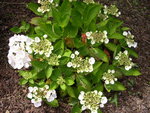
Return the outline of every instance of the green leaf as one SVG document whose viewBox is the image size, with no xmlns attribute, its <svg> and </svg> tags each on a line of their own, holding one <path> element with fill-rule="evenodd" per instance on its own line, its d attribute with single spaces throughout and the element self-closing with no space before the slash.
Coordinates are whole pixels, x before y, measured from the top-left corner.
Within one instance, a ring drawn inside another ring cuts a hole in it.
<svg viewBox="0 0 150 113">
<path fill-rule="evenodd" d="M 123 39 L 126 38 L 122 35 L 118 33 L 114 33 L 114 34 L 108 37 L 111 39 Z"/>
<path fill-rule="evenodd" d="M 76 79 L 79 86 L 81 85 L 82 87 L 88 90 L 92 89 L 91 88 L 91 83 L 82 75 L 77 75 L 77 78 Z"/>
<path fill-rule="evenodd" d="M 98 61 L 94 63 L 96 64 L 93 65 L 93 70 L 92 74 L 95 75 L 99 70 L 99 68 L 101 65 L 103 63 Z"/>
<path fill-rule="evenodd" d="M 121 30 L 125 31 L 130 30 L 132 30 L 128 27 L 122 27 Z"/>
<path fill-rule="evenodd" d="M 82 16 L 84 12 L 87 5 L 84 3 L 80 1 L 76 2 L 74 2 L 74 6 L 77 11 L 78 11 Z"/>
<path fill-rule="evenodd" d="M 70 60 L 70 58 L 66 57 L 61 57 L 59 60 L 60 65 L 66 65 Z"/>
<path fill-rule="evenodd" d="M 34 84 L 34 80 L 32 78 L 31 80 L 30 78 L 29 83 Z"/>
<path fill-rule="evenodd" d="M 76 10 L 78 9 L 73 9 L 71 13 L 71 17 L 70 21 L 72 25 L 72 26 L 77 27 L 81 27 L 82 23 L 82 15 Z"/>
<path fill-rule="evenodd" d="M 42 29 L 38 26 L 33 28 L 35 29 L 34 30 L 37 35 L 42 36 L 46 33 L 43 32 L 43 30 L 40 30 Z"/>
<path fill-rule="evenodd" d="M 50 78 L 50 77 L 52 73 L 53 69 L 50 65 L 45 71 L 46 71 L 45 74 L 46 72 L 46 77 L 47 79 Z"/>
<path fill-rule="evenodd" d="M 136 58 L 138 58 L 138 54 L 132 49 L 128 48 L 124 48 L 128 51 L 129 55 L 130 55 Z"/>
<path fill-rule="evenodd" d="M 111 90 L 116 91 L 122 91 L 126 90 L 126 89 L 123 84 L 122 84 L 119 82 L 115 82 L 114 84 L 110 84 L 106 85 L 105 83 L 105 88 L 106 88 L 109 93 Z"/>
<path fill-rule="evenodd" d="M 46 101 L 47 104 L 53 107 L 58 107 L 59 105 L 58 100 L 55 99 L 54 101 L 50 102 L 48 102 Z"/>
<path fill-rule="evenodd" d="M 37 71 L 38 72 L 46 68 L 48 65 L 46 62 L 44 62 L 33 60 L 35 61 L 31 61 L 31 63 L 35 70 L 36 68 Z"/>
<path fill-rule="evenodd" d="M 122 21 L 116 18 L 110 17 L 108 25 L 107 25 L 109 29 L 109 33 L 110 35 L 114 34 L 117 30 L 117 28 L 118 28 L 124 23 Z"/>
<path fill-rule="evenodd" d="M 60 49 L 64 50 L 64 40 L 59 40 L 55 43 L 54 48 L 57 49 L 55 50 Z"/>
<path fill-rule="evenodd" d="M 103 74 L 107 69 L 109 65 L 107 64 L 109 63 L 103 63 L 98 69 L 98 70 L 94 75 L 93 79 L 93 83 L 99 83 L 101 79 Z"/>
<path fill-rule="evenodd" d="M 120 68 L 122 73 L 127 76 L 137 76 L 141 75 L 141 72 L 137 69 L 131 68 L 133 69 L 128 70 L 128 71 L 123 68 Z"/>
<path fill-rule="evenodd" d="M 78 28 L 73 26 L 70 24 L 69 23 L 65 29 L 65 35 L 66 33 L 67 37 L 72 38 L 76 37 L 76 36 L 78 32 Z"/>
<path fill-rule="evenodd" d="M 19 29 L 23 32 L 27 32 L 29 30 L 30 26 L 30 24 L 29 24 L 24 21 L 21 22 L 21 27 Z"/>
<path fill-rule="evenodd" d="M 88 5 L 83 14 L 83 23 L 84 21 L 85 25 L 89 25 L 93 19 L 95 19 L 98 14 L 100 10 L 101 6 L 96 4 L 91 4 L 93 5 Z"/>
<path fill-rule="evenodd" d="M 66 79 L 65 77 L 66 84 L 70 86 L 74 84 L 74 79 L 71 77 L 67 77 Z"/>
<path fill-rule="evenodd" d="M 64 84 L 61 84 L 60 87 L 64 92 L 67 88 L 68 87 Z"/>
<path fill-rule="evenodd" d="M 99 27 L 103 27 L 108 23 L 109 19 L 102 21 L 96 25 Z"/>
<path fill-rule="evenodd" d="M 80 48 L 84 46 L 84 45 L 81 40 L 81 38 L 74 38 L 74 45 L 76 48 Z"/>
<path fill-rule="evenodd" d="M 105 45 L 109 50 L 114 51 L 117 49 L 117 45 L 116 45 L 112 43 L 107 43 L 109 44 L 105 44 Z"/>
<path fill-rule="evenodd" d="M 52 25 L 50 24 L 44 24 L 44 23 L 40 25 L 41 30 L 50 37 L 50 39 L 49 37 L 50 41 L 54 41 L 60 38 L 60 36 L 56 34 L 52 28 Z"/>
<path fill-rule="evenodd" d="M 90 52 L 93 57 L 96 57 L 100 59 L 105 62 L 109 62 L 109 58 L 108 57 L 105 53 L 105 52 L 100 49 L 96 48 L 92 48 L 91 47 Z"/>
<path fill-rule="evenodd" d="M 76 98 L 74 91 L 74 89 L 72 87 L 68 86 L 67 87 L 67 91 L 69 96 L 75 98 Z"/>
<path fill-rule="evenodd" d="M 51 78 L 53 81 L 57 81 L 57 78 L 62 75 L 60 69 L 56 69 L 58 68 L 54 69 L 52 75 L 51 74 Z"/>
<path fill-rule="evenodd" d="M 52 90 L 57 88 L 59 86 L 54 80 L 50 85 L 50 89 Z"/>
<path fill-rule="evenodd" d="M 20 31 L 19 27 L 14 27 L 9 30 L 15 33 L 21 33 L 21 29 Z"/>
<path fill-rule="evenodd" d="M 111 97 L 110 103 L 114 103 L 116 106 L 117 108 L 118 104 L 118 95 L 116 93 L 112 99 Z"/>
<path fill-rule="evenodd" d="M 29 81 L 23 78 L 19 80 L 19 84 L 22 85 L 24 85 Z"/>
<path fill-rule="evenodd" d="M 89 50 L 86 46 L 82 46 L 84 47 L 79 48 L 79 51 L 82 56 L 85 56 L 89 54 Z"/>
<path fill-rule="evenodd" d="M 35 17 L 31 19 L 30 23 L 34 25 L 39 25 L 45 22 L 44 21 L 41 17 Z"/>
<path fill-rule="evenodd" d="M 103 91 L 104 87 L 101 81 L 99 83 L 98 82 L 94 88 L 94 90 L 101 91 Z"/>
<path fill-rule="evenodd" d="M 97 111 L 98 113 L 102 113 L 102 112 L 99 108 Z"/>
<path fill-rule="evenodd" d="M 66 49 L 63 56 L 70 57 L 70 56 L 72 52 L 71 50 L 67 49 Z"/>
<path fill-rule="evenodd" d="M 36 75 L 36 73 L 34 73 L 27 71 L 21 71 L 23 70 L 19 71 L 19 75 L 21 75 L 24 79 L 28 80 L 34 78 Z"/>
<path fill-rule="evenodd" d="M 69 1 L 68 0 L 64 0 L 59 10 L 58 10 L 54 8 L 52 10 L 53 15 L 54 19 L 57 23 L 59 25 L 63 28 L 67 26 L 69 22 L 71 14 L 71 6 Z"/>
<path fill-rule="evenodd" d="M 34 12 L 35 14 L 41 16 L 43 14 L 37 11 L 37 10 L 39 6 L 37 3 L 31 3 L 33 2 L 27 4 L 27 8 Z"/>
<path fill-rule="evenodd" d="M 76 106 L 73 106 L 71 113 L 81 113 L 82 111 L 79 105 L 74 105 Z"/>
</svg>

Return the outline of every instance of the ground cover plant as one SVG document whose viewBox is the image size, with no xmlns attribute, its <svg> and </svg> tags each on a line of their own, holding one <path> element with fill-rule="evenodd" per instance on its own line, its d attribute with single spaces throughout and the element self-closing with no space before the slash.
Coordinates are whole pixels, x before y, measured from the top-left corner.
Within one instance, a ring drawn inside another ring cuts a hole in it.
<svg viewBox="0 0 150 113">
<path fill-rule="evenodd" d="M 93 1 L 85 1 L 81 2 L 77 1 L 66 1 L 38 1 L 39 4 L 33 3 L 28 3 L 28 8 L 32 10 L 32 11 L 39 16 L 31 19 L 30 24 L 23 22 L 21 27 L 15 27 L 10 29 L 18 34 L 10 38 L 9 43 L 10 48 L 8 56 L 9 64 L 15 69 L 25 69 L 18 72 L 23 77 L 20 81 L 21 85 L 28 84 L 29 86 L 29 92 L 27 96 L 36 107 L 41 106 L 41 102 L 43 101 L 52 106 L 58 106 L 58 103 L 56 99 L 59 96 L 63 97 L 66 96 L 70 96 L 69 102 L 73 107 L 72 112 L 80 112 L 88 108 L 93 113 L 100 112 L 99 107 L 103 107 L 107 103 L 107 99 L 104 94 L 111 91 L 122 91 L 126 89 L 118 80 L 123 76 L 137 76 L 141 74 L 137 69 L 137 65 L 133 63 L 131 58 L 128 56 L 138 57 L 138 55 L 130 48 L 138 46 L 136 42 L 134 42 L 134 37 L 131 33 L 129 28 L 122 26 L 123 22 L 116 18 L 121 14 L 114 5 L 108 6 L 104 6 L 98 3 L 94 3 Z M 24 35 L 18 35 L 22 32 Z"/>
</svg>

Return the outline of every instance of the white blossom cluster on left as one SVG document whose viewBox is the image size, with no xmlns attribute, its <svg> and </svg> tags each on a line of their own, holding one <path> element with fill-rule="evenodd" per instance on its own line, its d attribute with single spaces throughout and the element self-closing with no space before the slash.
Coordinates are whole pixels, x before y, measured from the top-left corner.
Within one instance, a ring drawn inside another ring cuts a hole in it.
<svg viewBox="0 0 150 113">
<path fill-rule="evenodd" d="M 29 92 L 27 95 L 28 98 L 32 100 L 31 101 L 34 105 L 36 107 L 40 107 L 42 104 L 42 100 L 45 99 L 49 102 L 55 101 L 53 100 L 57 98 L 57 95 L 55 90 L 50 90 L 48 85 L 43 86 L 45 87 L 35 87 L 37 86 L 33 87 L 30 87 L 28 88 Z"/>
<path fill-rule="evenodd" d="M 33 40 L 30 38 L 26 36 L 22 35 L 16 35 L 12 36 L 9 40 L 9 48 L 10 48 L 8 52 L 8 63 L 15 69 L 20 69 L 24 67 L 24 68 L 28 68 L 30 65 L 30 63 L 31 59 L 29 54 L 32 53 L 32 50 L 30 46 L 32 44 Z"/>
</svg>

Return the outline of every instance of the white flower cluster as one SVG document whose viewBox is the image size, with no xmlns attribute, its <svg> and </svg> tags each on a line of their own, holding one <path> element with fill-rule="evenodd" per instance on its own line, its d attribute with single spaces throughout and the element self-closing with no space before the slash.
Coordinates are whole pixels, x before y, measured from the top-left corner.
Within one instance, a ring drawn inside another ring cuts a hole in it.
<svg viewBox="0 0 150 113">
<path fill-rule="evenodd" d="M 42 103 L 42 99 L 46 99 L 48 102 L 52 102 L 56 97 L 57 99 L 57 95 L 55 90 L 50 90 L 48 85 L 43 86 L 45 87 L 40 88 L 35 86 L 36 87 L 30 87 L 28 88 L 29 92 L 27 95 L 28 98 L 32 100 L 31 101 L 34 105 L 35 107 L 39 107 L 43 104 L 40 103 Z"/>
<path fill-rule="evenodd" d="M 104 73 L 102 78 L 105 82 L 105 84 L 114 84 L 115 82 L 116 80 L 117 82 L 117 77 L 116 79 L 114 75 L 115 71 L 116 70 L 107 70 L 109 71 Z"/>
<path fill-rule="evenodd" d="M 54 0 L 38 0 L 38 3 L 42 5 L 36 10 L 39 12 L 43 13 L 51 11 L 52 4 L 54 6 L 58 6 L 58 4 L 56 4 L 55 5 Z"/>
<path fill-rule="evenodd" d="M 122 14 L 121 13 L 118 8 L 114 5 L 112 5 L 109 7 L 108 7 L 105 5 L 103 10 L 105 15 L 113 15 L 117 17 L 118 17 Z"/>
<path fill-rule="evenodd" d="M 103 43 L 104 41 L 105 44 L 109 43 L 109 40 L 107 36 L 107 31 L 102 31 L 104 32 L 98 31 L 100 32 L 97 31 L 95 32 L 86 32 L 87 39 L 90 39 L 91 41 L 91 43 L 92 45 L 96 43 L 96 42 L 99 43 Z"/>
<path fill-rule="evenodd" d="M 117 56 L 116 55 L 115 60 L 117 60 L 118 64 L 121 66 L 125 66 L 125 70 L 130 70 L 134 65 L 134 63 L 133 63 L 131 58 L 129 58 L 129 55 L 127 50 L 123 51 L 125 52 L 119 52 Z"/>
<path fill-rule="evenodd" d="M 34 54 L 46 55 L 44 56 L 49 57 L 50 57 L 51 54 L 53 49 L 54 49 L 51 42 L 47 39 L 46 40 L 47 35 L 42 36 L 45 38 L 41 39 L 39 37 L 35 37 L 33 44 L 32 43 L 31 47 L 34 52 Z"/>
<path fill-rule="evenodd" d="M 95 63 L 95 59 L 93 57 L 89 58 L 83 59 L 79 56 L 79 52 L 77 51 L 76 50 L 74 54 L 70 54 L 72 55 L 70 56 L 72 60 L 70 60 L 72 61 L 67 63 L 67 67 L 72 67 L 77 69 L 77 73 L 90 72 L 94 71 L 93 70 L 93 64 Z"/>
<path fill-rule="evenodd" d="M 91 91 L 87 92 L 81 91 L 78 98 L 80 101 L 81 106 L 82 104 L 82 111 L 87 109 L 91 110 L 91 113 L 97 113 L 97 111 L 99 108 L 100 107 L 104 107 L 104 103 L 105 105 L 107 103 L 107 99 L 104 95 L 103 97 L 103 94 L 100 90 L 99 93 L 96 89 L 95 91 Z"/>
<path fill-rule="evenodd" d="M 94 3 L 95 3 L 94 0 L 83 0 L 83 2 L 87 4 Z"/>
<path fill-rule="evenodd" d="M 16 35 L 12 36 L 9 40 L 9 46 L 10 48 L 8 54 L 8 61 L 11 66 L 15 69 L 20 69 L 24 67 L 27 68 L 30 66 L 30 62 L 31 60 L 28 53 L 32 53 L 32 49 L 30 47 L 31 43 L 32 45 L 33 40 L 26 36 L 22 35 Z"/>
<path fill-rule="evenodd" d="M 125 38 L 127 44 L 129 48 L 133 47 L 136 48 L 137 46 L 137 42 L 134 41 L 134 35 L 132 35 L 130 31 L 126 32 L 125 30 L 123 33 L 124 36 L 126 36 L 126 40 Z"/>
</svg>

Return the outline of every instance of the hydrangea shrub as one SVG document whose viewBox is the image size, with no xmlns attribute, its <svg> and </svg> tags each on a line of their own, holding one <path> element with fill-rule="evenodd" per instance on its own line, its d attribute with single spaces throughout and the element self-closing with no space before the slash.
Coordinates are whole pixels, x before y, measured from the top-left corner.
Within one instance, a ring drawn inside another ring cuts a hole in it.
<svg viewBox="0 0 150 113">
<path fill-rule="evenodd" d="M 69 96 L 68 103 L 73 106 L 71 113 L 80 113 L 85 110 L 89 110 L 92 113 L 100 113 L 100 110 L 108 101 L 106 94 L 112 91 L 124 91 L 126 88 L 119 80 L 125 76 L 137 76 L 141 74 L 138 69 L 138 66 L 132 61 L 132 57 L 138 58 L 137 53 L 132 48 L 137 48 L 137 42 L 134 41 L 134 35 L 132 35 L 129 27 L 123 27 L 123 22 L 117 18 L 122 14 L 115 5 L 108 6 L 97 3 L 92 0 L 85 0 L 81 1 L 71 0 L 38 0 L 38 3 L 28 3 L 26 6 L 38 16 L 31 19 L 30 23 L 22 22 L 20 27 L 14 27 L 10 30 L 17 33 L 9 39 L 8 63 L 15 69 L 19 69 L 19 74 L 22 78 L 20 80 L 20 85 L 28 85 L 28 91 L 27 98 L 31 100 L 35 107 L 40 107 L 43 101 L 44 102 L 53 107 L 58 107 L 59 103 L 57 97 L 64 98 Z"/>
</svg>

